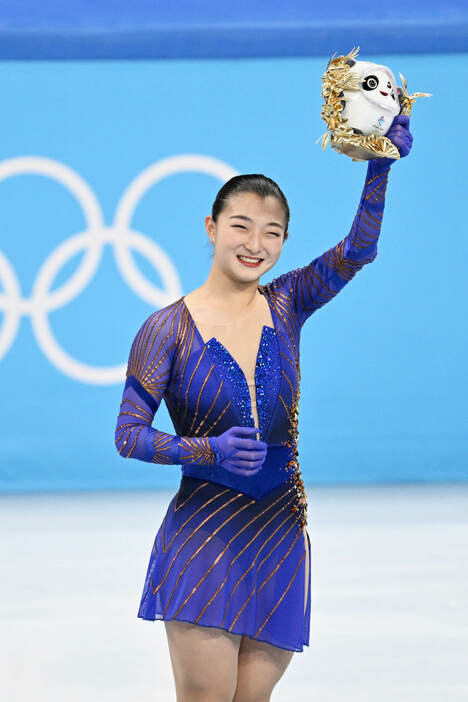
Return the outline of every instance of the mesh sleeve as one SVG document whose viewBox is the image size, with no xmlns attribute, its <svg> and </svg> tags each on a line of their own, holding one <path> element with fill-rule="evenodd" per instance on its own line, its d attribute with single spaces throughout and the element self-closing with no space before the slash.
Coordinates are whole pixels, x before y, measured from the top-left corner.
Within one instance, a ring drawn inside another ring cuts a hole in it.
<svg viewBox="0 0 468 702">
<path fill-rule="evenodd" d="M 208 437 L 181 437 L 163 432 L 151 426 L 153 420 L 170 380 L 176 346 L 176 336 L 174 328 L 174 314 L 165 309 L 154 313 L 140 326 L 131 346 L 127 367 L 125 384 L 115 431 L 115 445 L 118 452 L 122 457 L 162 464 L 202 463 L 211 465 L 216 460 Z"/>
<path fill-rule="evenodd" d="M 379 163 L 379 159 L 373 159 L 369 161 L 365 182 L 357 212 L 348 235 L 337 244 L 305 266 L 281 275 L 269 284 L 274 292 L 289 300 L 301 326 L 311 314 L 328 302 L 346 285 L 364 265 L 373 261 L 377 255 L 377 242 L 380 235 L 388 176 L 390 164 Z"/>
</svg>

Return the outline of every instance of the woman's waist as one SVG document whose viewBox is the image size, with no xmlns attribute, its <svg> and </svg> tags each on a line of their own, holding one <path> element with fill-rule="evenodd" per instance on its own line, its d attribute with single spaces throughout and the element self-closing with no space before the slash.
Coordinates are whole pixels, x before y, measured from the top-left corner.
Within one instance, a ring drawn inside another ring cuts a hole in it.
<svg viewBox="0 0 468 702">
<path fill-rule="evenodd" d="M 261 499 L 281 484 L 290 479 L 291 473 L 287 466 L 294 457 L 294 448 L 288 444 L 269 444 L 267 449 L 265 460 L 260 471 L 250 476 L 236 474 L 215 463 L 211 465 L 190 463 L 182 466 L 182 474 L 215 482 L 243 493 L 250 495 L 256 499 Z"/>
</svg>

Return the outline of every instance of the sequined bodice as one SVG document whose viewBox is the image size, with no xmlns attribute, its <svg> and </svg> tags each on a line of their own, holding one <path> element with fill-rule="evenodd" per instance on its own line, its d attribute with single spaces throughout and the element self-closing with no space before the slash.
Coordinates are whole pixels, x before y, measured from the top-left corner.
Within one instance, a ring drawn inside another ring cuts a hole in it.
<svg viewBox="0 0 468 702">
<path fill-rule="evenodd" d="M 266 436 L 274 405 L 278 396 L 281 368 L 276 332 L 274 328 L 264 325 L 263 328 L 256 361 L 253 393 L 255 398 L 261 439 Z M 216 370 L 220 377 L 229 388 L 229 392 L 238 410 L 241 426 L 256 426 L 248 381 L 238 363 L 220 341 L 213 337 L 205 345 L 216 366 Z"/>
</svg>

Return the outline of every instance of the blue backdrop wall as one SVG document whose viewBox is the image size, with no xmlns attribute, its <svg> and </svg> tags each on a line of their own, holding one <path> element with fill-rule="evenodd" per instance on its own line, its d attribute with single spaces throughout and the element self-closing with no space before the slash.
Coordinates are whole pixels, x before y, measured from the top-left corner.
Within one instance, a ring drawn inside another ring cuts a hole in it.
<svg viewBox="0 0 468 702">
<path fill-rule="evenodd" d="M 321 4 L 308 0 L 237 0 L 233 3 L 216 0 L 131 0 L 70 0 L 66 4 L 61 0 L 22 0 L 13 4 L 10 0 L 0 0 L 0 58 L 56 59 L 111 58 L 147 59 L 152 58 L 233 58 L 285 56 L 326 56 L 337 50 L 342 53 L 356 43 L 366 47 L 367 52 L 392 53 L 468 52 L 468 5 L 466 0 L 412 0 L 394 0 L 386 5 L 371 3 L 367 0 L 329 0 Z"/>
<path fill-rule="evenodd" d="M 236 172 L 262 172 L 277 180 L 289 199 L 292 212 L 290 236 L 276 265 L 261 282 L 305 264 L 342 239 L 352 225 L 367 167 L 314 143 L 326 128 L 320 117 L 321 77 L 329 57 L 234 60 L 3 61 L 0 65 L 0 82 L 4 96 L 0 124 L 0 370 L 1 388 L 0 490 L 4 491 L 163 487 L 178 485 L 181 468 L 121 459 L 113 443 L 129 347 L 136 331 L 150 313 L 200 285 L 208 274 L 212 255 L 202 223 L 222 182 Z M 467 375 L 465 174 L 459 145 L 468 98 L 459 89 L 468 67 L 466 53 L 428 55 L 368 54 L 362 46 L 360 58 L 383 62 L 406 76 L 409 91 L 429 91 L 434 97 L 416 101 L 411 122 L 415 142 L 411 155 L 392 167 L 377 259 L 358 273 L 336 298 L 310 317 L 303 329 L 299 445 L 301 467 L 305 483 L 467 480 Z M 154 419 L 154 427 L 174 432 L 163 403 Z"/>
</svg>

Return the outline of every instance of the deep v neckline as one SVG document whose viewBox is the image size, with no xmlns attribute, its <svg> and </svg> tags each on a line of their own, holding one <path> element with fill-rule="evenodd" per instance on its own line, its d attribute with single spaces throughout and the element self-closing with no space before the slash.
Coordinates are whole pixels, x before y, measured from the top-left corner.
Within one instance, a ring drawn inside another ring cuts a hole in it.
<svg viewBox="0 0 468 702">
<path fill-rule="evenodd" d="M 248 389 L 249 385 L 244 372 L 237 361 L 225 346 L 214 336 L 209 339 L 205 342 L 196 324 L 192 315 L 185 302 L 184 296 L 181 300 L 185 308 L 193 326 L 196 335 L 203 346 L 207 347 L 210 342 L 215 341 L 233 361 L 237 367 L 243 378 Z M 255 364 L 255 372 L 258 366 L 258 361 L 260 353 L 262 347 L 262 343 L 266 328 L 267 329 L 272 329 L 275 333 L 276 331 L 274 312 L 273 308 L 270 303 L 268 297 L 264 295 L 270 310 L 273 323 L 273 328 L 269 325 L 263 325 L 260 339 L 256 355 Z M 258 287 L 260 294 L 263 294 Z"/>
</svg>

